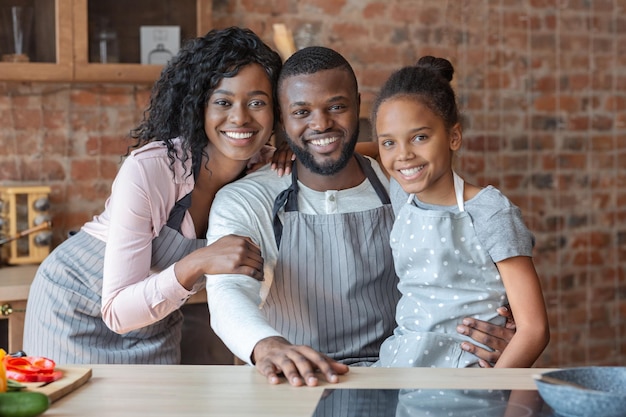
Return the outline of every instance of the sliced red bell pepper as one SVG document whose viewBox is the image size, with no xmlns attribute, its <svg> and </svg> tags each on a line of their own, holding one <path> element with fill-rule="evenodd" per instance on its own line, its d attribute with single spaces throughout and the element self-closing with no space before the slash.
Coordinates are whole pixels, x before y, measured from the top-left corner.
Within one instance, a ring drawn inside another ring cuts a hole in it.
<svg viewBox="0 0 626 417">
<path fill-rule="evenodd" d="M 22 382 L 51 382 L 60 379 L 63 375 L 63 371 L 55 371 L 56 362 L 44 357 L 19 357 L 5 356 L 3 360 L 6 371 L 7 378 Z"/>
</svg>

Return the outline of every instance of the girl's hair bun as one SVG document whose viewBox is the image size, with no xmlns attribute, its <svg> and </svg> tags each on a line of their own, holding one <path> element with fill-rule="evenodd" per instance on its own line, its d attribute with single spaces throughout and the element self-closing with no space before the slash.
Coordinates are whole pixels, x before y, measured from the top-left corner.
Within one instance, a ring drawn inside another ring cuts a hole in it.
<svg viewBox="0 0 626 417">
<path fill-rule="evenodd" d="M 417 62 L 415 66 L 419 68 L 423 68 L 428 69 L 438 74 L 449 82 L 453 80 L 454 69 L 452 65 L 448 60 L 444 58 L 440 58 L 432 56 L 422 56 Z"/>
</svg>

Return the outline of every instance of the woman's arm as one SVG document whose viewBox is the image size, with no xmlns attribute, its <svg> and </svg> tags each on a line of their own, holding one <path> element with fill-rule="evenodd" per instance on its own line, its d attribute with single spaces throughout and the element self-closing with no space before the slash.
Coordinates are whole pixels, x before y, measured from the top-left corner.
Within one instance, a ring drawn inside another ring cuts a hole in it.
<svg viewBox="0 0 626 417">
<path fill-rule="evenodd" d="M 259 248 L 248 239 L 237 236 L 229 236 L 191 253 L 162 271 L 151 271 L 152 241 L 166 222 L 171 208 L 175 205 L 177 195 L 184 195 L 191 190 L 191 185 L 177 190 L 166 158 L 144 159 L 140 164 L 130 156 L 125 162 L 116 178 L 108 204 L 109 226 L 104 262 L 101 312 L 104 321 L 111 330 L 122 333 L 144 327 L 162 319 L 185 303 L 188 297 L 202 288 L 204 274 L 234 272 L 262 279 L 262 260 Z"/>
<path fill-rule="evenodd" d="M 501 306 L 496 310 L 499 315 L 506 318 L 506 322 L 504 326 L 497 325 L 487 321 L 480 320 L 470 317 L 465 317 L 462 322 L 457 327 L 457 332 L 467 336 L 479 343 L 488 346 L 491 350 L 483 348 L 478 345 L 466 341 L 461 343 L 461 348 L 466 351 L 473 354 L 479 358 L 479 366 L 486 368 L 490 368 L 497 362 L 501 355 L 512 339 L 515 334 L 516 328 L 514 318 L 508 306 Z"/>
<path fill-rule="evenodd" d="M 550 339 L 548 319 L 540 282 L 531 257 L 518 256 L 496 263 L 504 284 L 511 309 L 515 317 L 516 333 L 502 353 L 495 366 L 502 368 L 514 368 L 531 367 L 546 347 Z"/>
<path fill-rule="evenodd" d="M 104 262 L 102 294 L 102 317 L 109 328 L 119 333 L 124 333 L 150 324 L 164 317 L 179 307 L 190 294 L 177 280 L 172 266 L 158 273 L 151 271 L 151 261 L 152 241 L 167 219 L 167 209 L 173 207 L 176 194 L 167 161 L 163 162 L 156 158 L 140 162 L 133 156 L 129 156 L 124 162 L 114 181 L 106 212 L 109 221 Z"/>
</svg>

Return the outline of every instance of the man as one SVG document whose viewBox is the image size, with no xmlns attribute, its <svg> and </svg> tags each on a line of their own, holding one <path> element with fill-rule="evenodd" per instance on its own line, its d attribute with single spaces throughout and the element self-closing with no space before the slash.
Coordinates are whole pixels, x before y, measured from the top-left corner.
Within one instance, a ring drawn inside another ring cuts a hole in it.
<svg viewBox="0 0 626 417">
<path fill-rule="evenodd" d="M 388 180 L 375 162 L 354 153 L 358 132 L 360 98 L 356 78 L 351 67 L 341 55 L 327 48 L 311 47 L 297 52 L 285 62 L 279 79 L 278 96 L 285 136 L 297 158 L 290 176 L 279 177 L 267 167 L 223 188 L 215 197 L 209 221 L 208 242 L 229 234 L 247 236 L 260 246 L 264 260 L 264 282 L 240 275 L 207 276 L 207 294 L 214 329 L 236 356 L 254 364 L 270 383 L 278 383 L 281 372 L 293 386 L 318 384 L 316 371 L 320 371 L 329 382 L 336 382 L 339 375 L 348 372 L 348 365 L 367 365 L 376 361 L 381 342 L 393 332 L 395 307 L 399 297 L 388 238 L 393 222 L 393 213 L 387 192 Z M 502 329 L 492 330 L 478 326 L 492 333 L 490 347 L 503 351 L 508 333 Z M 496 360 L 498 355 L 466 343 L 467 348 L 488 360 Z M 473 328 L 463 325 L 463 332 L 471 336 Z"/>
</svg>

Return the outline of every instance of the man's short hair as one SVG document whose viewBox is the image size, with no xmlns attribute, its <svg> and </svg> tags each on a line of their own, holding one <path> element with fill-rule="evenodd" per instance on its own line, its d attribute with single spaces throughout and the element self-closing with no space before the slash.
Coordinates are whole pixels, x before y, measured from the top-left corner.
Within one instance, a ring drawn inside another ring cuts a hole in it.
<svg viewBox="0 0 626 417">
<path fill-rule="evenodd" d="M 355 91 L 358 91 L 358 83 L 353 68 L 341 54 L 332 49 L 320 46 L 307 47 L 297 51 L 287 59 L 283 65 L 279 76 L 278 85 L 279 91 L 283 80 L 292 76 L 316 73 L 320 71 L 338 68 L 344 69 L 350 76 L 354 83 Z"/>
</svg>

